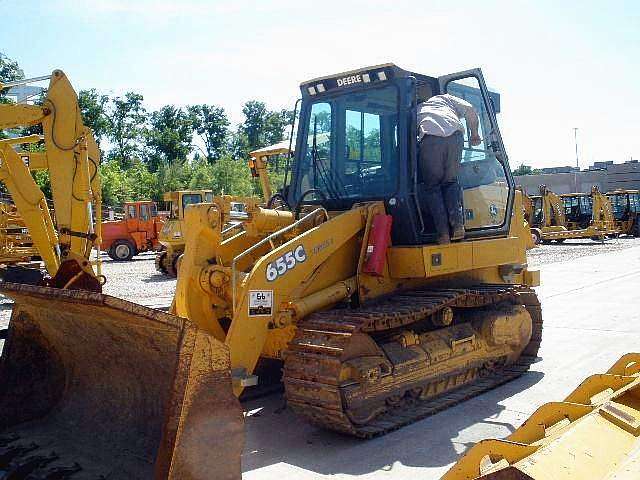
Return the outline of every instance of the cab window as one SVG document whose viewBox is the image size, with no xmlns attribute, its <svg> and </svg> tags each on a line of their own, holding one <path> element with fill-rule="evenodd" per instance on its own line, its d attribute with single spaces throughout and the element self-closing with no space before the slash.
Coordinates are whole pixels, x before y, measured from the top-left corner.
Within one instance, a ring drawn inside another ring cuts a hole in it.
<svg viewBox="0 0 640 480">
<path fill-rule="evenodd" d="M 211 192 L 205 192 L 205 203 L 212 203 L 213 201 L 213 193 Z"/>
<path fill-rule="evenodd" d="M 202 195 L 198 193 L 199 194 L 184 194 L 182 198 L 182 206 L 183 212 L 186 207 L 191 204 L 202 203 Z"/>
<path fill-rule="evenodd" d="M 157 217 L 157 206 L 155 203 L 150 205 L 151 217 Z"/>
<path fill-rule="evenodd" d="M 128 205 L 127 208 L 127 216 L 132 219 L 138 218 L 137 217 L 136 206 L 134 205 Z"/>
<path fill-rule="evenodd" d="M 146 221 L 150 219 L 149 212 L 149 206 L 145 204 L 144 204 L 140 206 L 140 218 L 145 221 Z"/>
</svg>

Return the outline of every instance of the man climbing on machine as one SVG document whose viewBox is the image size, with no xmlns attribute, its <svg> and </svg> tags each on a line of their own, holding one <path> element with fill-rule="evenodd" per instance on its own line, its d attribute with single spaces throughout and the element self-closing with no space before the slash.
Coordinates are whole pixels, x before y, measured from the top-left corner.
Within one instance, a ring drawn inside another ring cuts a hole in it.
<svg viewBox="0 0 640 480">
<path fill-rule="evenodd" d="M 471 146 L 477 146 L 482 142 L 478 133 L 479 119 L 475 110 L 469 102 L 449 94 L 432 96 L 418 105 L 417 116 L 419 151 L 419 166 L 424 186 L 424 195 L 433 219 L 438 238 L 438 243 L 443 244 L 462 239 L 465 235 L 462 211 L 462 190 L 457 178 L 462 155 L 464 126 L 461 121 L 463 117 L 469 130 L 469 142 Z"/>
</svg>

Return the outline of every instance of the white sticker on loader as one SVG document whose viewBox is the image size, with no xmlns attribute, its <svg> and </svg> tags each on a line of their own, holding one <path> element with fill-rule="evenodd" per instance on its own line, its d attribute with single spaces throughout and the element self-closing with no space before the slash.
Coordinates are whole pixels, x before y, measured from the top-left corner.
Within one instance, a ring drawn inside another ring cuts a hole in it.
<svg viewBox="0 0 640 480">
<path fill-rule="evenodd" d="M 273 304 L 273 290 L 249 290 L 249 316 L 272 316 Z"/>
</svg>

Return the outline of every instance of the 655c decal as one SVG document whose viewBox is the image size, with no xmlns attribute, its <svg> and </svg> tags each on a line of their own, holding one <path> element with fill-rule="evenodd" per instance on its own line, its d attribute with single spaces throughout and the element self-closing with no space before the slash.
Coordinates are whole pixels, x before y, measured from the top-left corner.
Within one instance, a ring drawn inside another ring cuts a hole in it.
<svg viewBox="0 0 640 480">
<path fill-rule="evenodd" d="M 266 277 L 267 281 L 271 282 L 284 275 L 290 270 L 296 267 L 297 264 L 303 262 L 307 259 L 307 255 L 303 246 L 304 245 L 299 245 L 292 250 L 279 257 L 267 265 L 266 272 Z"/>
</svg>

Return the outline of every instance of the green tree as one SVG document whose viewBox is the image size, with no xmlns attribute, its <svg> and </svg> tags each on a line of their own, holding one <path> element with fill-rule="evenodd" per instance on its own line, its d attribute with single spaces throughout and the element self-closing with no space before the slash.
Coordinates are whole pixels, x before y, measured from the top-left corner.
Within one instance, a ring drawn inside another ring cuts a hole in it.
<svg viewBox="0 0 640 480">
<path fill-rule="evenodd" d="M 113 159 L 101 163 L 100 170 L 102 185 L 102 201 L 105 206 L 119 206 L 130 197 L 127 189 L 127 185 L 125 179 L 125 173 L 119 161 Z"/>
<path fill-rule="evenodd" d="M 283 110 L 269 112 L 266 117 L 264 131 L 264 138 L 265 146 L 274 144 L 284 140 L 287 128 L 293 121 L 293 111 L 282 109 Z"/>
<path fill-rule="evenodd" d="M 98 94 L 97 90 L 92 88 L 88 90 L 79 90 L 78 101 L 84 124 L 91 129 L 98 144 L 100 145 L 101 140 L 109 133 L 110 123 L 107 113 L 107 106 L 109 102 L 109 96 Z"/>
<path fill-rule="evenodd" d="M 225 150 L 227 137 L 229 132 L 229 127 L 230 123 L 223 108 L 212 105 L 201 104 L 189 106 L 188 111 L 191 118 L 192 126 L 195 131 L 201 138 L 204 142 L 207 153 L 207 158 L 209 162 L 213 162 L 222 156 Z"/>
<path fill-rule="evenodd" d="M 149 122 L 149 127 L 146 133 L 146 145 L 148 150 L 147 161 L 151 171 L 156 171 L 160 165 L 173 163 L 177 160 L 184 160 L 191 150 L 193 127 L 190 117 L 183 110 L 172 105 L 167 105 L 152 113 Z"/>
<path fill-rule="evenodd" d="M 250 100 L 244 104 L 242 111 L 245 117 L 245 120 L 241 128 L 247 139 L 247 144 L 250 151 L 264 146 L 264 130 L 268 113 L 265 103 L 257 100 Z"/>
<path fill-rule="evenodd" d="M 9 82 L 25 78 L 24 77 L 24 73 L 17 62 L 9 58 L 0 51 L 0 82 Z M 6 96 L 9 89 L 0 90 L 0 104 L 11 103 L 11 100 Z M 6 133 L 0 130 L 0 140 L 9 137 Z"/>
<path fill-rule="evenodd" d="M 245 121 L 241 124 L 240 129 L 246 139 L 246 148 L 243 157 L 247 156 L 248 152 L 262 147 L 280 142 L 285 138 L 286 127 L 293 121 L 293 112 L 285 109 L 278 111 L 269 111 L 266 107 L 265 103 L 257 100 L 250 100 L 244 104 L 242 111 L 245 117 Z M 236 150 L 234 156 L 240 153 Z"/>
<path fill-rule="evenodd" d="M 151 199 L 160 200 L 162 192 L 158 192 L 158 185 L 157 176 L 149 171 L 146 166 L 139 160 L 135 159 L 129 167 L 123 167 L 117 160 L 113 159 L 102 163 L 100 168 L 102 181 L 102 188 L 103 204 L 107 206 L 120 206 L 123 202 L 128 201 Z"/>
<path fill-rule="evenodd" d="M 226 194 L 244 196 L 248 196 L 254 193 L 253 183 L 245 161 L 234 159 L 228 156 L 220 158 L 212 167 L 212 178 L 213 182 L 211 186 L 215 194 Z"/>
<path fill-rule="evenodd" d="M 154 200 L 160 200 L 162 193 L 172 191 L 186 189 L 188 186 L 192 175 L 191 166 L 189 162 L 178 160 L 160 164 L 156 173 L 157 177 Z"/>
<path fill-rule="evenodd" d="M 32 174 L 36 183 L 43 193 L 45 198 L 52 199 L 50 179 L 48 171 L 36 171 L 31 173 Z"/>
<path fill-rule="evenodd" d="M 228 140 L 228 151 L 233 159 L 247 159 L 251 150 L 249 145 L 249 141 L 247 136 L 242 125 L 239 125 L 236 130 L 229 135 Z"/>
<path fill-rule="evenodd" d="M 0 81 L 5 83 L 17 80 L 24 79 L 24 72 L 19 66 L 18 62 L 13 60 L 8 57 L 2 52 L 0 52 Z M 0 93 L 0 97 L 6 96 L 7 91 L 3 89 Z"/>
<path fill-rule="evenodd" d="M 109 158 L 116 159 L 125 166 L 131 165 L 132 159 L 140 156 L 141 152 L 141 147 L 144 135 L 146 119 L 146 111 L 143 105 L 143 96 L 134 92 L 128 92 L 122 97 L 115 97 L 112 101 L 107 114 L 109 126 L 108 127 L 108 138 L 114 146 L 110 153 Z"/>
<path fill-rule="evenodd" d="M 527 165 L 521 164 L 513 171 L 513 175 L 515 176 L 519 176 L 533 174 L 534 172 L 533 168 Z"/>
</svg>

